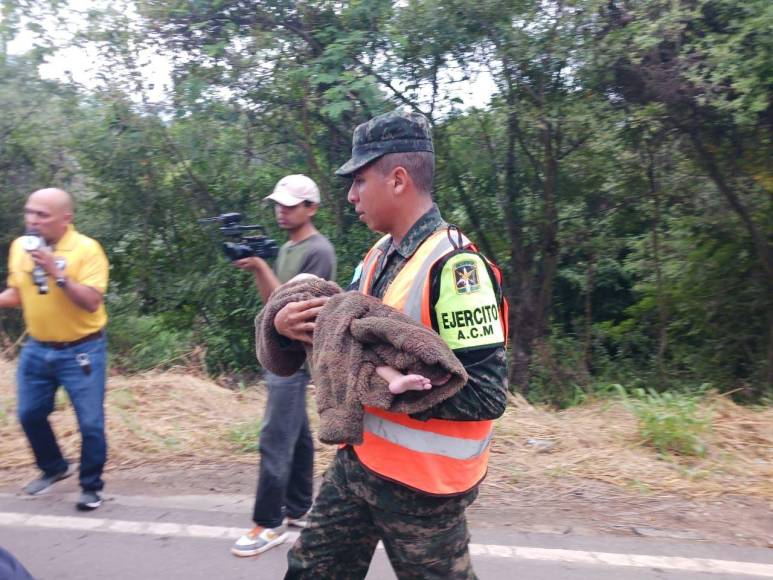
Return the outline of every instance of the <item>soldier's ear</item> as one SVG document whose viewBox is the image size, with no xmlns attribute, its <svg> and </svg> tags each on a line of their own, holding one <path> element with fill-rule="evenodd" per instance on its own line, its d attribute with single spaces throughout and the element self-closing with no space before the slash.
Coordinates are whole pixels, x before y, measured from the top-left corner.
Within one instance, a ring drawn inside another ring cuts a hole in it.
<svg viewBox="0 0 773 580">
<path fill-rule="evenodd" d="M 405 193 L 407 189 L 408 184 L 410 181 L 410 176 L 403 166 L 397 166 L 393 171 L 392 175 L 394 192 L 397 195 L 401 195 Z"/>
</svg>

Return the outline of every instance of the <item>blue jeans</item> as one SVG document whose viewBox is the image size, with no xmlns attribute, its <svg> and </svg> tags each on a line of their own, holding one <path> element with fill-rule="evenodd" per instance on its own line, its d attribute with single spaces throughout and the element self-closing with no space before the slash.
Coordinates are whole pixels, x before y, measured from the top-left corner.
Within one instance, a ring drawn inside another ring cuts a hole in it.
<svg viewBox="0 0 773 580">
<path fill-rule="evenodd" d="M 18 417 L 34 453 L 37 465 L 45 476 L 51 476 L 66 470 L 68 465 L 62 454 L 48 420 L 50 414 L 54 408 L 56 390 L 60 385 L 64 387 L 75 409 L 82 440 L 80 466 L 80 484 L 83 489 L 97 491 L 103 488 L 102 473 L 106 458 L 107 449 L 105 431 L 104 402 L 106 373 L 106 339 L 102 337 L 72 347 L 56 349 L 29 338 L 22 349 L 17 371 L 18 395 Z M 77 355 L 87 355 L 91 372 L 86 372 L 76 359 Z"/>
<path fill-rule="evenodd" d="M 32 576 L 22 564 L 9 552 L 1 547 L 0 548 L 0 577 L 4 580 L 34 580 Z"/>
<path fill-rule="evenodd" d="M 313 486 L 313 464 L 314 448 L 306 408 L 306 387 L 309 381 L 309 375 L 304 369 L 289 377 L 280 377 L 267 372 L 268 400 L 261 429 L 259 447 L 261 457 L 257 490 L 252 520 L 258 525 L 269 528 L 280 526 L 285 516 L 298 517 L 308 512 L 312 502 Z"/>
</svg>

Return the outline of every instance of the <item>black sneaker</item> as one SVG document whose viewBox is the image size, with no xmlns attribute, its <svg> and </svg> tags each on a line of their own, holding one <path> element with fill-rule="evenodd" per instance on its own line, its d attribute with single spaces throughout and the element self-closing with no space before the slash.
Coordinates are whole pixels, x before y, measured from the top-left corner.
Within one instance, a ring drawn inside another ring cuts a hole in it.
<svg viewBox="0 0 773 580">
<path fill-rule="evenodd" d="M 56 483 L 68 477 L 73 474 L 75 470 L 75 466 L 71 464 L 62 472 L 49 476 L 44 476 L 31 482 L 25 486 L 24 491 L 28 494 L 33 496 L 42 494 L 50 490 L 51 487 Z"/>
<path fill-rule="evenodd" d="M 76 505 L 76 508 L 81 511 L 88 511 L 96 509 L 102 505 L 102 498 L 97 491 L 85 490 L 80 495 L 79 499 Z"/>
</svg>

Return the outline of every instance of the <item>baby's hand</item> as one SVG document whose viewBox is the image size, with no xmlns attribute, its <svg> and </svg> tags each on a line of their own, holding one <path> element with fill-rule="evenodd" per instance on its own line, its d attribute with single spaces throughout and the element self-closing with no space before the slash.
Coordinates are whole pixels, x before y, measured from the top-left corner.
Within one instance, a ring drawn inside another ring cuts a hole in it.
<svg viewBox="0 0 773 580">
<path fill-rule="evenodd" d="M 388 387 L 392 394 L 400 394 L 410 390 L 427 390 L 432 388 L 432 384 L 430 380 L 422 375 L 412 374 L 398 376 L 389 382 Z"/>
</svg>

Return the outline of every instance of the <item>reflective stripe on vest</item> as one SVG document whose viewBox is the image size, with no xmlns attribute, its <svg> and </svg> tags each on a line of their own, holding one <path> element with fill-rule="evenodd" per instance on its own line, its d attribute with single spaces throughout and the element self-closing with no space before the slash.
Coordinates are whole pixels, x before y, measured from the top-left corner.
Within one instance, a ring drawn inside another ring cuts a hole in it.
<svg viewBox="0 0 773 580">
<path fill-rule="evenodd" d="M 458 438 L 431 432 L 417 430 L 388 420 L 370 413 L 366 413 L 364 420 L 365 429 L 377 436 L 396 444 L 423 453 L 430 453 L 456 459 L 471 459 L 479 456 L 487 450 L 493 433 L 488 433 L 485 439 L 479 440 Z"/>
<path fill-rule="evenodd" d="M 486 474 L 493 425 L 493 421 L 457 421 L 437 419 L 417 421 L 404 414 L 394 413 L 370 407 L 365 407 L 363 444 L 353 447 L 360 460 L 366 467 L 385 477 L 426 493 L 437 495 L 455 495 L 469 490 L 479 483 Z M 430 274 L 433 264 L 455 249 L 448 238 L 447 229 L 442 229 L 428 237 L 410 258 L 388 287 L 382 301 L 430 327 Z M 365 257 L 359 287 L 361 292 L 370 294 L 376 268 L 391 240 L 387 236 L 377 242 Z"/>
</svg>

